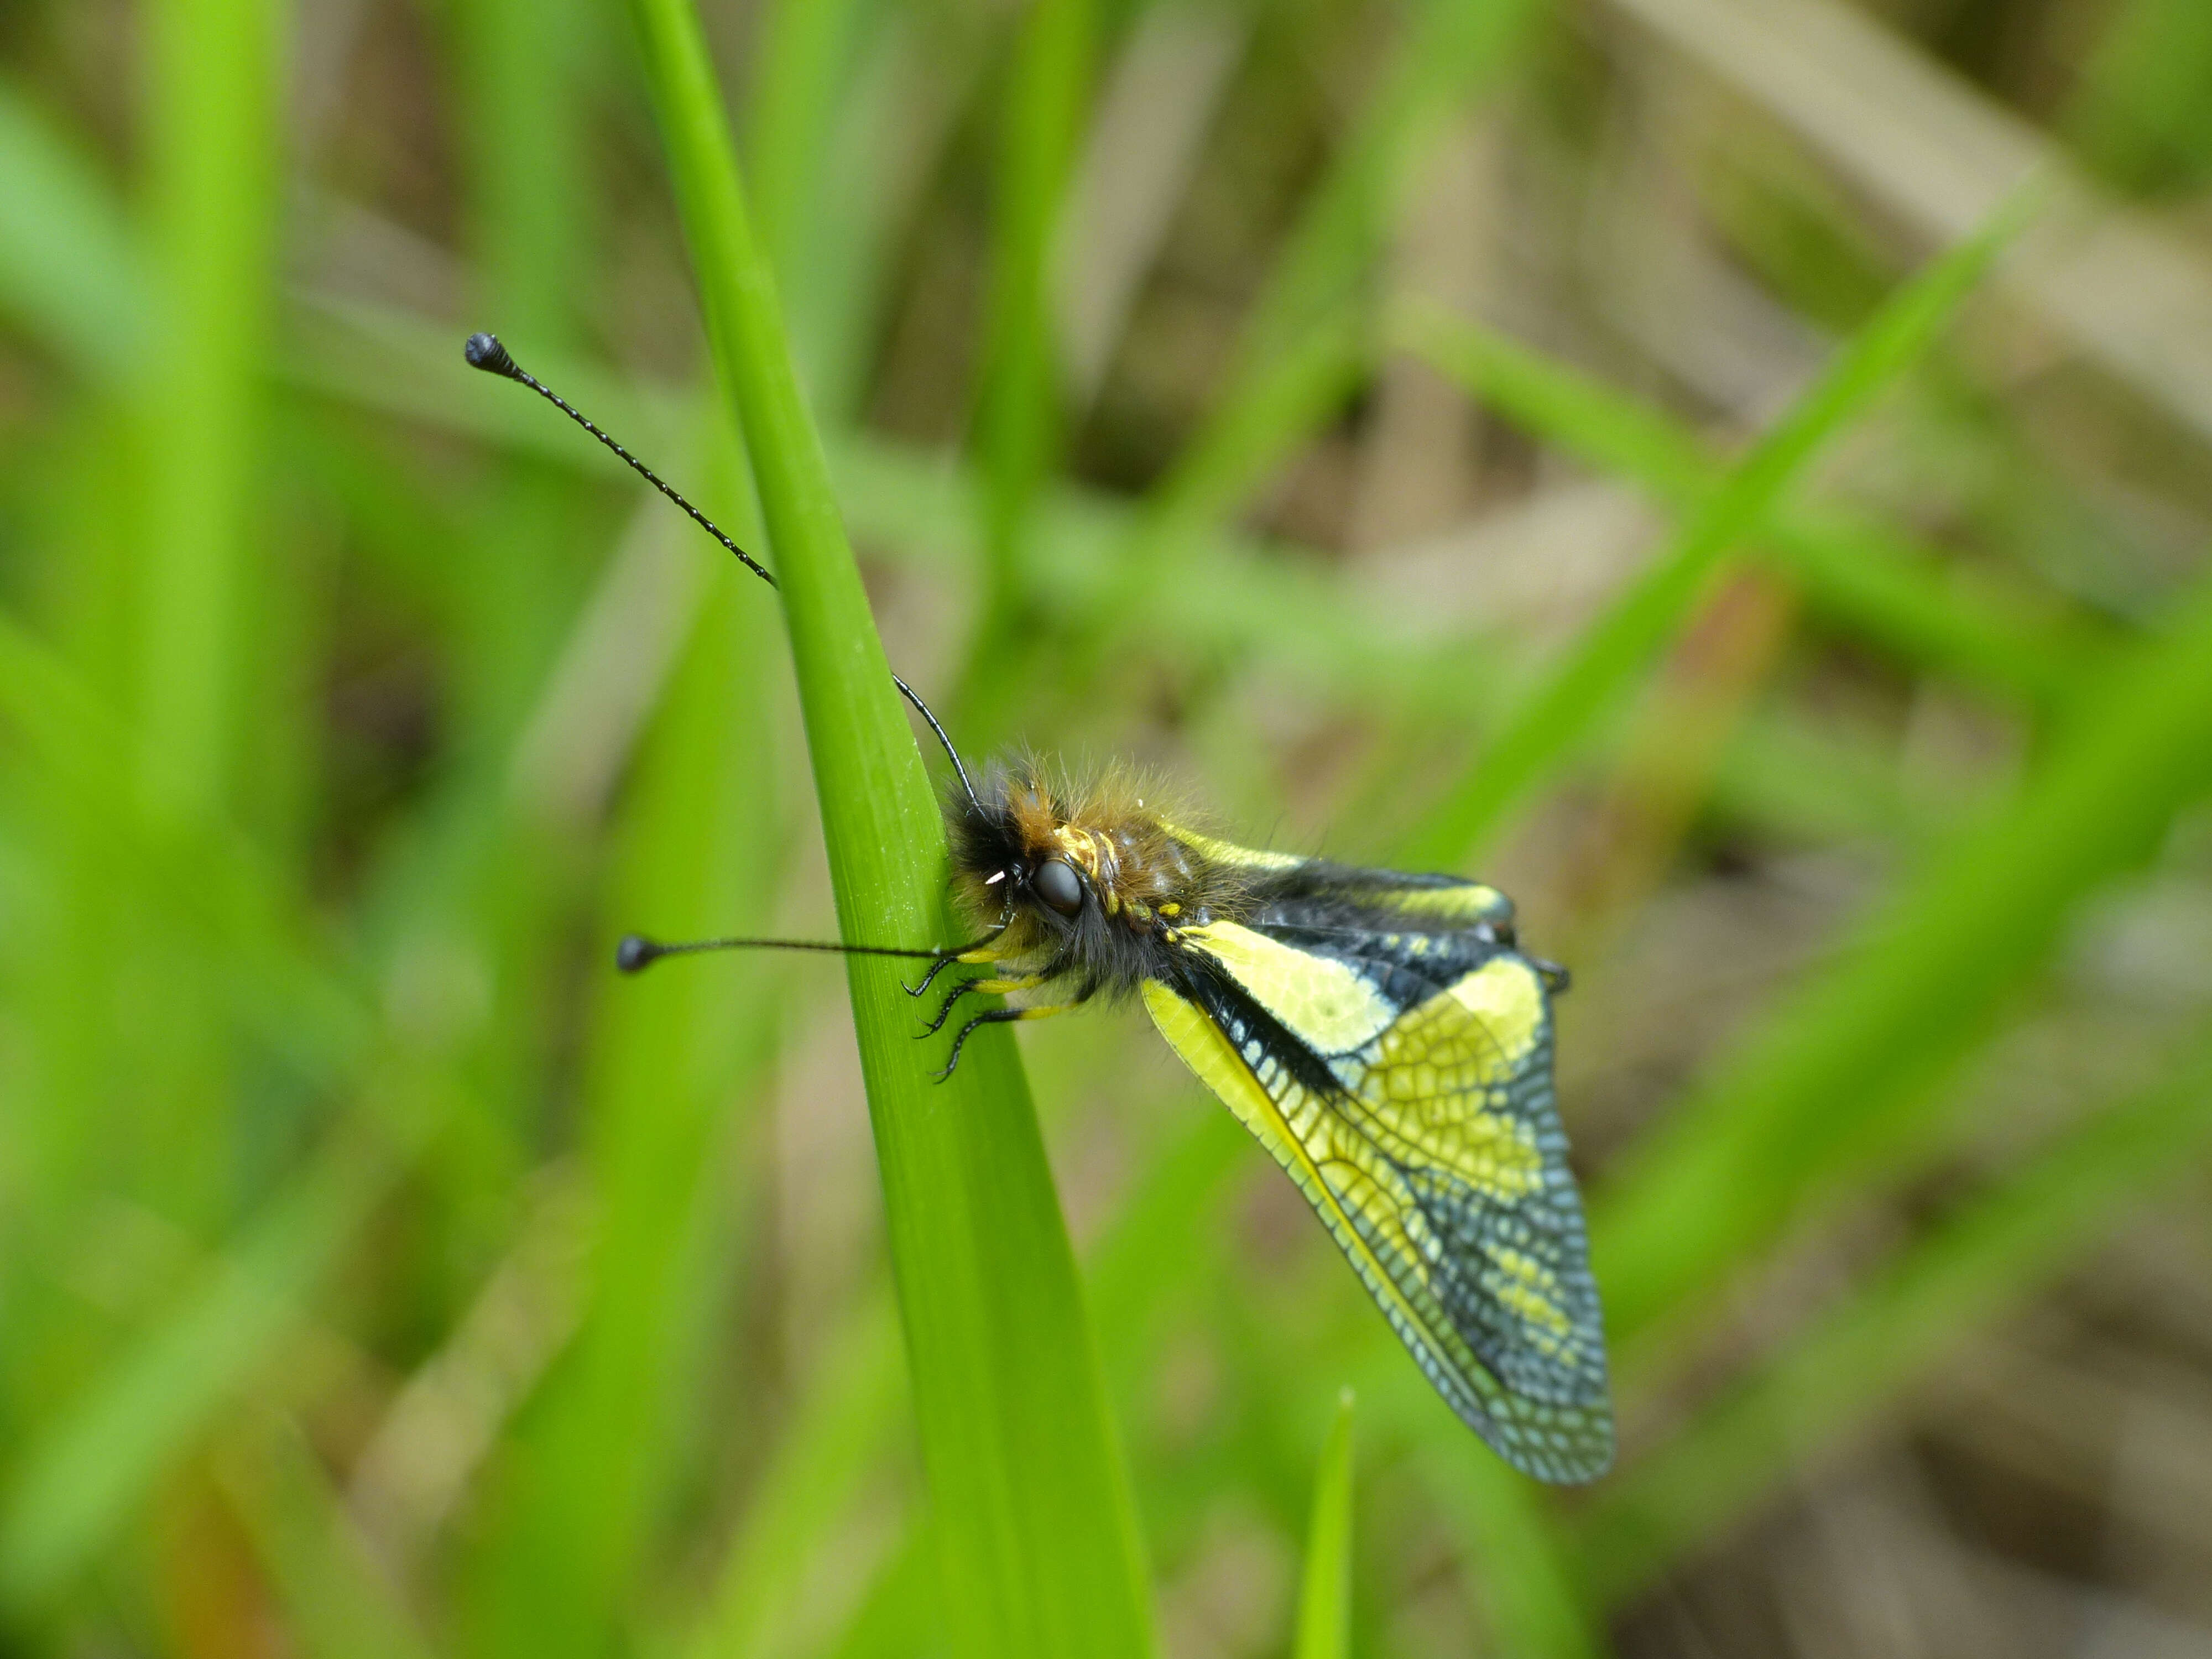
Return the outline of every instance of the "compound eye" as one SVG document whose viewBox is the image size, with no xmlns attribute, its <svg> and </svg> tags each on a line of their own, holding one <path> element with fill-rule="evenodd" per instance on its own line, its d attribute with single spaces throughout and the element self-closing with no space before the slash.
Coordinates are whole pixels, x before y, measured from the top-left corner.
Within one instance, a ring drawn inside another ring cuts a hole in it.
<svg viewBox="0 0 2212 1659">
<path fill-rule="evenodd" d="M 1061 915 L 1073 916 L 1081 908 L 1083 896 L 1081 883 L 1074 870 L 1064 860 L 1054 858 L 1041 864 L 1031 878 L 1032 889 L 1045 903 Z"/>
</svg>

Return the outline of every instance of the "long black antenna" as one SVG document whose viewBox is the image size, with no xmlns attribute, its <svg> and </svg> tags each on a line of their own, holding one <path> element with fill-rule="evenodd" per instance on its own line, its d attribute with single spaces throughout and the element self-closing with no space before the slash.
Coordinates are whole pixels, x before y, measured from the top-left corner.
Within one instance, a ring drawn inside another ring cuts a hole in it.
<svg viewBox="0 0 2212 1659">
<path fill-rule="evenodd" d="M 752 938 L 728 938 L 671 943 L 658 941 L 636 934 L 627 934 L 619 941 L 617 952 L 617 967 L 624 973 L 636 973 L 664 957 L 740 949 L 777 949 L 851 955 L 854 954 L 938 960 L 949 953 L 937 950 Z M 957 947 L 955 951 L 975 947 Z"/>
<path fill-rule="evenodd" d="M 485 331 L 471 334 L 465 344 L 465 356 L 471 367 L 512 380 L 537 392 L 597 440 L 666 497 L 750 570 L 773 588 L 779 586 L 775 576 L 669 483 L 571 404 L 519 365 L 497 337 Z M 895 672 L 891 674 L 897 690 L 921 714 L 945 749 L 966 796 L 980 814 L 982 808 L 965 766 L 951 738 L 923 699 Z M 766 944 L 769 941 L 719 941 L 672 947 L 650 946 L 650 941 L 638 940 L 649 952 L 635 963 L 623 963 L 627 972 L 645 965 L 656 956 L 740 944 Z M 869 947 L 860 954 L 932 954 L 922 952 L 901 952 Z M 843 949 L 856 948 L 823 945 L 793 948 Z"/>
</svg>

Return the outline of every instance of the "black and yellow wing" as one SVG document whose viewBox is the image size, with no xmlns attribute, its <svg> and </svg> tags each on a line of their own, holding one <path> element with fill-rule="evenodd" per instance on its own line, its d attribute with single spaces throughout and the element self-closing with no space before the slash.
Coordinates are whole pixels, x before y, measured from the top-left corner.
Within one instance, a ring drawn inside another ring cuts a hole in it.
<svg viewBox="0 0 2212 1659">
<path fill-rule="evenodd" d="M 1147 1007 L 1167 1041 L 1279 1162 L 1306 1195 L 1426 1375 L 1458 1414 L 1514 1467 L 1547 1481 L 1588 1481 L 1610 1465 L 1614 1439 L 1599 1305 L 1553 1095 L 1547 973 L 1510 947 L 1510 906 L 1492 890 L 1458 881 L 1310 866 L 1328 872 L 1317 880 L 1287 879 L 1242 922 L 1218 921 L 1176 933 L 1171 970 L 1142 988 Z"/>
</svg>

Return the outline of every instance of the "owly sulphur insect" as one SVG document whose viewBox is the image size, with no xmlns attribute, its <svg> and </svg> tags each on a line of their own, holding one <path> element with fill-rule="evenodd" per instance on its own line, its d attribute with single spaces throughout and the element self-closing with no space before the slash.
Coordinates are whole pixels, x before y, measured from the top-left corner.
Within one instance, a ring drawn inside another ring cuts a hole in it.
<svg viewBox="0 0 2212 1659">
<path fill-rule="evenodd" d="M 944 745 L 959 785 L 947 808 L 955 893 L 988 929 L 978 941 L 937 951 L 776 939 L 623 940 L 618 965 L 634 972 L 665 956 L 729 948 L 786 948 L 923 958 L 931 964 L 913 993 L 922 996 L 950 967 L 985 968 L 946 991 L 925 1032 L 939 1031 L 969 994 L 1017 999 L 971 1015 L 953 1036 L 945 1073 L 980 1025 L 1046 1018 L 1105 995 L 1139 995 L 1168 1043 L 1289 1173 L 1425 1374 L 1455 1412 L 1516 1468 L 1551 1482 L 1594 1480 L 1610 1465 L 1614 1443 L 1601 1314 L 1553 1086 L 1552 997 L 1565 987 L 1565 971 L 1519 951 L 1510 902 L 1494 889 L 1452 876 L 1400 873 L 1241 847 L 1185 825 L 1118 774 L 1075 787 L 1025 760 L 988 769 L 978 787 L 943 726 L 902 679 L 896 683 Z M 494 337 L 478 333 L 467 342 L 468 362 L 534 389 L 637 471 L 764 580 L 775 579 L 656 474 L 514 362 Z"/>
</svg>

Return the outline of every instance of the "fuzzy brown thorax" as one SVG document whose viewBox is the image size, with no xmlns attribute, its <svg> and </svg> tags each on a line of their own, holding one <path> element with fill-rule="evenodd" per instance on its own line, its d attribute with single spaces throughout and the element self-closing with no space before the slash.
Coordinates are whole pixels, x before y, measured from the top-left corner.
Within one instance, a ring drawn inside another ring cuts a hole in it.
<svg viewBox="0 0 2212 1659">
<path fill-rule="evenodd" d="M 1159 808 L 1158 790 L 1128 772 L 1115 770 L 1079 781 L 1046 777 L 1034 763 L 1019 763 L 991 772 L 976 803 L 956 802 L 952 807 L 955 878 L 963 898 L 979 920 L 1007 915 L 1006 956 L 1023 958 L 1052 952 L 1072 931 L 1109 933 L 1126 938 L 1153 937 L 1179 925 L 1197 925 L 1234 909 L 1243 883 L 1235 872 L 1206 853 L 1206 838 L 1176 826 Z M 1053 915 L 1036 895 L 1036 878 L 1055 861 L 1079 874 L 1085 898 L 1079 913 Z"/>
<path fill-rule="evenodd" d="M 1062 824 L 1054 834 L 1060 854 L 1085 873 L 1107 915 L 1137 930 L 1157 927 L 1184 912 L 1199 871 L 1190 848 L 1160 819 L 1125 818 L 1118 823 L 1091 827 L 1073 823 Z"/>
</svg>

